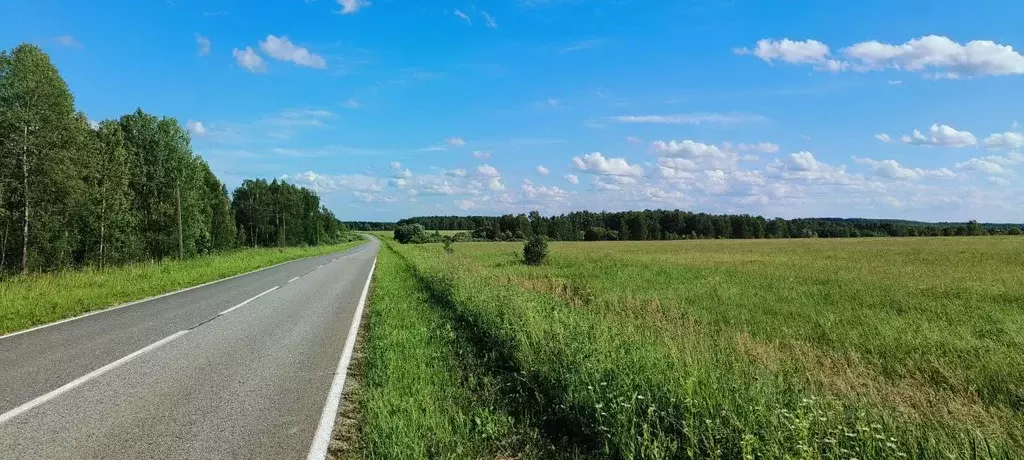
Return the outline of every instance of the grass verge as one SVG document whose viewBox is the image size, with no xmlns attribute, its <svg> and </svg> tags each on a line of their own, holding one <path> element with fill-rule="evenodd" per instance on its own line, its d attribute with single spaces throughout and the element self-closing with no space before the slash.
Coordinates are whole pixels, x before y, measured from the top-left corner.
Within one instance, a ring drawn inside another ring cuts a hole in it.
<svg viewBox="0 0 1024 460">
<path fill-rule="evenodd" d="M 366 241 L 355 241 L 330 246 L 242 249 L 227 253 L 178 261 L 174 260 L 134 264 L 100 270 L 92 268 L 69 271 L 11 277 L 0 282 L 0 335 L 75 316 L 96 310 L 216 280 L 295 259 L 332 253 L 358 246 Z"/>
<path fill-rule="evenodd" d="M 359 427 L 358 456 L 365 459 L 508 458 L 545 458 L 535 431 L 519 423 L 501 408 L 499 390 L 487 375 L 478 371 L 473 357 L 467 353 L 468 346 L 443 310 L 436 307 L 404 259 L 393 250 L 386 239 L 381 251 L 370 304 L 368 338 L 366 343 L 363 382 L 358 400 L 360 416 Z"/>
<path fill-rule="evenodd" d="M 1017 240 L 1000 238 L 847 241 L 739 241 L 553 244 L 550 264 L 536 268 L 521 266 L 518 244 L 460 244 L 450 257 L 437 245 L 410 245 L 398 247 L 431 299 L 451 314 L 456 336 L 467 334 L 475 356 L 488 356 L 500 363 L 489 368 L 505 374 L 502 396 L 527 410 L 524 419 L 546 439 L 565 440 L 585 456 L 600 458 L 1016 458 L 1024 452 L 1024 387 L 1012 375 L 1022 375 L 1022 263 Z"/>
</svg>

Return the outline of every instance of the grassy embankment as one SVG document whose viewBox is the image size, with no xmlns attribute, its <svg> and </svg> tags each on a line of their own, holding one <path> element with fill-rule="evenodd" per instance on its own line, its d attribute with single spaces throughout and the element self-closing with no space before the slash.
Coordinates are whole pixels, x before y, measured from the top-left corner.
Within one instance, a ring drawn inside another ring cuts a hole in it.
<svg viewBox="0 0 1024 460">
<path fill-rule="evenodd" d="M 362 240 L 333 245 L 305 247 L 242 249 L 228 253 L 182 260 L 169 260 L 152 263 L 140 263 L 100 270 L 92 268 L 51 273 L 11 277 L 0 282 L 0 334 L 7 333 L 75 316 L 92 311 L 188 287 L 291 260 L 342 251 L 366 242 Z"/>
<path fill-rule="evenodd" d="M 529 268 L 518 263 L 520 244 L 456 244 L 454 256 L 444 254 L 439 245 L 402 246 L 382 267 L 405 259 L 427 295 L 416 294 L 422 310 L 439 316 L 486 365 L 468 368 L 461 380 L 487 379 L 500 389 L 498 402 L 519 426 L 535 428 L 545 443 L 578 449 L 582 456 L 624 458 L 1020 458 L 1024 451 L 1024 240 L 1011 237 L 914 239 L 713 241 L 621 243 L 553 243 L 548 265 Z M 379 337 L 417 329 L 415 319 L 395 331 L 375 320 L 369 345 L 375 365 L 415 379 L 423 369 L 408 365 L 393 345 L 384 346 Z M 385 400 L 406 405 L 405 413 L 419 412 L 425 426 L 443 419 L 459 430 L 464 420 L 424 411 L 419 398 L 367 394 L 366 408 Z M 452 381 L 424 379 L 415 395 L 451 388 Z M 388 424 L 376 424 L 372 436 L 387 437 Z M 401 290 L 392 293 L 392 302 L 406 302 Z M 409 435 L 410 446 L 427 440 Z M 436 348 L 436 357 L 456 356 Z"/>
<path fill-rule="evenodd" d="M 542 450 L 536 431 L 523 426 L 501 408 L 502 399 L 495 381 L 480 370 L 482 364 L 446 310 L 436 308 L 405 260 L 390 247 L 394 242 L 382 234 L 378 234 L 385 242 L 380 251 L 368 313 L 370 322 L 365 348 L 364 377 L 357 403 L 360 411 L 358 445 L 355 450 L 357 457 L 374 459 L 495 458 L 516 458 L 524 454 L 538 459 Z"/>
</svg>

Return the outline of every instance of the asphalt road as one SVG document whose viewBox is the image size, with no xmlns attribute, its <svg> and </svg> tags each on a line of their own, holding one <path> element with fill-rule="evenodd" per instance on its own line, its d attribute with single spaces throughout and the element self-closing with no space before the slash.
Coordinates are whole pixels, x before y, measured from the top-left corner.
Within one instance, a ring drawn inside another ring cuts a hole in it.
<svg viewBox="0 0 1024 460">
<path fill-rule="evenodd" d="M 374 263 L 379 243 L 375 240 L 346 252 L 292 262 L 209 285 L 0 339 L 0 459 L 287 459 L 307 457 L 329 396 L 360 298 Z"/>
</svg>

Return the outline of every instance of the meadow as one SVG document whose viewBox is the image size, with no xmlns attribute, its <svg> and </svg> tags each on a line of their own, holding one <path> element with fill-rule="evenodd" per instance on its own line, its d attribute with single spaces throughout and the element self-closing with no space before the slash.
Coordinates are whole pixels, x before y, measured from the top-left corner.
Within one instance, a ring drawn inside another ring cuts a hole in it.
<svg viewBox="0 0 1024 460">
<path fill-rule="evenodd" d="M 521 243 L 458 243 L 450 256 L 437 245 L 388 245 L 393 253 L 382 264 L 401 262 L 409 289 L 416 288 L 419 310 L 432 315 L 437 345 L 433 354 L 454 363 L 450 379 L 418 383 L 461 392 L 459 416 L 440 416 L 456 427 L 480 410 L 507 422 L 488 439 L 472 428 L 459 435 L 469 444 L 514 439 L 534 450 L 518 457 L 655 458 L 1021 458 L 1024 452 L 1024 239 L 1010 237 L 829 240 L 716 240 L 655 242 L 552 243 L 548 264 L 532 268 L 521 264 Z M 367 366 L 389 366 L 389 374 L 411 372 L 437 359 L 410 357 L 377 340 L 381 335 L 402 336 L 426 326 L 409 323 L 393 331 L 373 317 Z M 386 403 L 388 382 L 370 379 L 373 390 L 362 397 L 364 418 L 375 416 L 374 404 Z M 432 420 L 415 399 L 405 399 L 406 411 Z M 410 458 L 433 458 L 437 455 L 406 455 Z M 378 276 L 378 287 L 392 282 Z M 370 313 L 378 316 L 378 299 Z"/>
<path fill-rule="evenodd" d="M 337 252 L 363 244 L 365 239 L 333 245 L 299 247 L 240 249 L 218 254 L 185 259 L 138 263 L 102 269 L 91 267 L 79 270 L 66 270 L 48 273 L 20 275 L 0 280 L 0 335 L 86 313 L 92 311 L 212 281 L 291 260 Z"/>
</svg>

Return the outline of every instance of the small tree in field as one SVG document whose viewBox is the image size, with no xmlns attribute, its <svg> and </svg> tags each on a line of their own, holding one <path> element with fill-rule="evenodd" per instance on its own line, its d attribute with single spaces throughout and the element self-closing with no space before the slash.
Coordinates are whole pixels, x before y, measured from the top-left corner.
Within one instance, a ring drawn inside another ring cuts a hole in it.
<svg viewBox="0 0 1024 460">
<path fill-rule="evenodd" d="M 548 245 L 546 240 L 543 236 L 535 235 L 528 239 L 524 246 L 524 261 L 526 264 L 535 266 L 544 264 L 548 253 Z"/>
<path fill-rule="evenodd" d="M 444 235 L 442 240 L 443 244 L 443 249 L 446 254 L 451 254 L 454 252 L 453 243 L 455 241 L 453 237 L 448 235 Z"/>
</svg>

